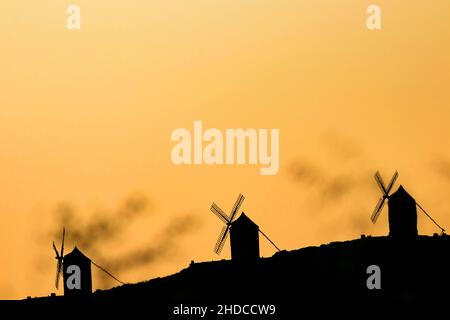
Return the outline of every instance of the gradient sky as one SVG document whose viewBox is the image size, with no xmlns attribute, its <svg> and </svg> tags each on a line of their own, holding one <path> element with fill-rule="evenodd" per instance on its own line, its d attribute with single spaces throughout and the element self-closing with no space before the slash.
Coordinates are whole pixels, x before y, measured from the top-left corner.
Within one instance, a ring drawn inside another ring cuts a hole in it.
<svg viewBox="0 0 450 320">
<path fill-rule="evenodd" d="M 113 212 L 134 192 L 144 194 L 152 204 L 148 218 L 127 227 L 125 243 L 132 247 L 159 235 L 167 223 L 186 213 L 194 214 L 199 221 L 194 230 L 178 239 L 174 253 L 147 266 L 117 275 L 124 281 L 133 282 L 174 273 L 191 262 L 218 259 L 212 250 L 222 224 L 208 211 L 212 200 L 228 211 L 240 192 L 247 196 L 242 208 L 281 248 L 290 249 L 359 237 L 362 233 L 380 235 L 388 233 L 386 211 L 374 227 L 369 218 L 379 194 L 372 175 L 379 168 L 386 181 L 397 168 L 400 182 L 442 224 L 450 228 L 450 125 L 450 4 L 448 0 L 377 1 L 337 0 L 305 1 L 283 0 L 247 0 L 230 2 L 225 0 L 91 1 L 16 0 L 0 2 L 0 298 L 20 298 L 50 294 L 54 289 L 54 262 L 50 234 L 61 227 L 55 223 L 55 208 L 63 202 L 75 207 L 82 218 L 93 219 L 96 211 Z M 259 166 L 175 166 L 170 162 L 171 132 L 180 127 L 192 130 L 193 120 L 202 120 L 205 128 L 280 128 L 280 172 L 275 176 L 259 176 Z M 66 8 L 72 2 L 80 5 L 82 12 L 82 30 L 73 32 L 66 29 Z M 369 31 L 366 27 L 366 7 L 374 2 L 382 8 L 382 31 Z M 421 215 L 419 219 L 419 231 L 427 235 L 438 231 Z M 261 255 L 270 256 L 275 251 L 261 238 Z M 113 249 L 105 247 L 103 256 L 114 255 Z M 68 229 L 67 251 L 73 247 Z M 227 245 L 221 257 L 230 258 Z M 94 288 L 100 288 L 94 276 Z"/>
</svg>

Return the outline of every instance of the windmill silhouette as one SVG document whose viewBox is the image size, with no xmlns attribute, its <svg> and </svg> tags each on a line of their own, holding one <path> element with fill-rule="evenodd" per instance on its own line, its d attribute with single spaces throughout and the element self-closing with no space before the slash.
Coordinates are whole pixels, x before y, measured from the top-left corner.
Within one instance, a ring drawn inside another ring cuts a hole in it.
<svg viewBox="0 0 450 320">
<path fill-rule="evenodd" d="M 378 170 L 374 176 L 377 183 L 382 193 L 382 196 L 375 207 L 371 217 L 372 222 L 375 223 L 380 215 L 387 200 L 388 203 L 389 236 L 397 238 L 412 238 L 417 237 L 418 233 L 417 224 L 417 207 L 439 228 L 441 229 L 441 234 L 445 233 L 445 231 L 416 201 L 404 188 L 401 184 L 393 194 L 390 193 L 398 176 L 398 172 L 396 171 L 390 181 L 387 188 Z"/>
<path fill-rule="evenodd" d="M 92 279 L 91 264 L 92 264 L 104 272 L 109 276 L 121 284 L 125 284 L 107 270 L 96 263 L 86 256 L 75 246 L 71 252 L 65 255 L 64 254 L 65 228 L 63 228 L 61 247 L 60 251 L 58 251 L 55 243 L 53 240 L 53 248 L 56 254 L 55 259 L 57 260 L 57 264 L 55 284 L 57 290 L 59 287 L 59 281 L 62 273 L 63 276 L 64 288 L 64 296 L 68 296 L 77 297 L 90 295 L 92 292 Z"/>
<path fill-rule="evenodd" d="M 77 296 L 86 295 L 92 293 L 92 282 L 91 269 L 90 265 L 91 263 L 90 259 L 85 256 L 75 247 L 73 251 L 66 255 L 64 255 L 65 227 L 63 228 L 61 244 L 61 250 L 58 252 L 55 242 L 53 240 L 53 248 L 56 254 L 55 259 L 57 260 L 57 264 L 55 284 L 56 289 L 59 289 L 59 283 L 61 275 L 63 275 L 64 289 L 64 296 Z M 79 279 L 80 285 L 78 286 L 69 287 L 66 280 L 71 276 L 74 268 L 80 272 Z"/>
<path fill-rule="evenodd" d="M 265 233 L 260 230 L 259 226 L 254 223 L 244 212 L 236 220 L 237 213 L 241 206 L 245 198 L 241 193 L 239 195 L 229 215 L 226 214 L 217 204 L 213 202 L 210 209 L 225 224 L 220 233 L 218 239 L 214 248 L 214 252 L 219 256 L 230 233 L 231 235 L 231 260 L 244 262 L 253 261 L 259 258 L 259 232 L 279 251 L 281 251 L 268 237 Z"/>
</svg>

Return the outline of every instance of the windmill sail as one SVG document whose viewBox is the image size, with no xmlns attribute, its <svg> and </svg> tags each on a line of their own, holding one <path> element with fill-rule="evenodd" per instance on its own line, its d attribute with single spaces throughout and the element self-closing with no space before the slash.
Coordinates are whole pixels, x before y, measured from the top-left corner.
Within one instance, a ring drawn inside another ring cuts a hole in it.
<svg viewBox="0 0 450 320">
<path fill-rule="evenodd" d="M 215 203 L 213 202 L 210 209 L 225 225 L 222 229 L 220 233 L 217 241 L 214 247 L 214 252 L 219 256 L 224 246 L 229 234 L 231 225 L 245 198 L 241 193 L 238 197 L 234 204 L 229 216 L 227 216 L 225 212 Z"/>
<path fill-rule="evenodd" d="M 64 244 L 65 232 L 65 228 L 63 228 L 61 247 L 61 249 L 59 253 L 56 247 L 55 242 L 53 242 L 53 251 L 54 249 L 56 255 L 55 258 L 57 261 L 56 273 L 55 284 L 56 289 L 60 288 L 59 287 L 59 280 L 62 272 L 64 255 Z"/>
<path fill-rule="evenodd" d="M 372 214 L 371 219 L 372 223 L 376 223 L 377 220 L 384 206 L 386 198 L 382 197 L 381 197 L 378 202 Z"/>
<path fill-rule="evenodd" d="M 375 224 L 377 220 L 381 213 L 387 199 L 388 201 L 389 198 L 389 193 L 394 185 L 394 184 L 398 177 L 398 173 L 396 170 L 390 181 L 387 187 L 386 187 L 379 171 L 377 171 L 374 176 L 376 182 L 382 193 L 382 196 L 378 201 L 371 216 L 371 221 Z"/>
<path fill-rule="evenodd" d="M 220 255 L 221 252 L 223 248 L 229 233 L 229 228 L 228 226 L 224 226 L 219 236 L 215 246 L 214 251 L 216 254 Z"/>
</svg>

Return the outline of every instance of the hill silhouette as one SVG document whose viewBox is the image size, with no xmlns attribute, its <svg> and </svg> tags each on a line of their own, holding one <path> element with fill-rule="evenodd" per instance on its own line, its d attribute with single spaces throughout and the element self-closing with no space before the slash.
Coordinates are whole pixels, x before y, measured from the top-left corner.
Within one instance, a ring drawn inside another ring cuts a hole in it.
<svg viewBox="0 0 450 320">
<path fill-rule="evenodd" d="M 292 251 L 282 251 L 268 258 L 262 258 L 252 263 L 237 263 L 231 260 L 195 263 L 176 274 L 135 284 L 127 284 L 104 291 L 98 290 L 91 295 L 93 300 L 126 299 L 147 299 L 171 301 L 195 300 L 204 301 L 255 299 L 295 300 L 304 298 L 401 299 L 450 298 L 449 290 L 450 278 L 448 272 L 450 265 L 446 258 L 450 248 L 450 238 L 445 234 L 430 236 L 420 236 L 407 240 L 399 240 L 388 237 L 362 237 L 353 241 L 335 242 L 317 247 L 309 247 Z M 371 265 L 378 265 L 381 271 L 381 290 L 369 290 L 365 282 L 369 276 L 366 268 Z"/>
</svg>

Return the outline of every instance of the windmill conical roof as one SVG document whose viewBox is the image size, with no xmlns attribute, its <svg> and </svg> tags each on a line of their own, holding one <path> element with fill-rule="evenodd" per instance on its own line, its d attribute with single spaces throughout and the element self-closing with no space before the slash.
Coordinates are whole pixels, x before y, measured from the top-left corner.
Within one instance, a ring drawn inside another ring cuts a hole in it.
<svg viewBox="0 0 450 320">
<path fill-rule="evenodd" d="M 65 259 L 67 257 L 74 258 L 74 257 L 78 258 L 82 258 L 86 259 L 90 261 L 90 259 L 86 256 L 75 246 L 73 250 L 69 253 L 65 255 Z"/>
<path fill-rule="evenodd" d="M 233 226 L 235 224 L 241 224 L 250 225 L 254 227 L 259 228 L 244 212 L 242 212 L 238 219 L 237 219 L 233 222 Z"/>
<path fill-rule="evenodd" d="M 389 198 L 391 201 L 393 197 L 395 199 L 398 198 L 409 198 L 415 201 L 413 197 L 406 191 L 402 185 L 400 185 L 398 189 L 392 194 L 389 197 Z"/>
</svg>

